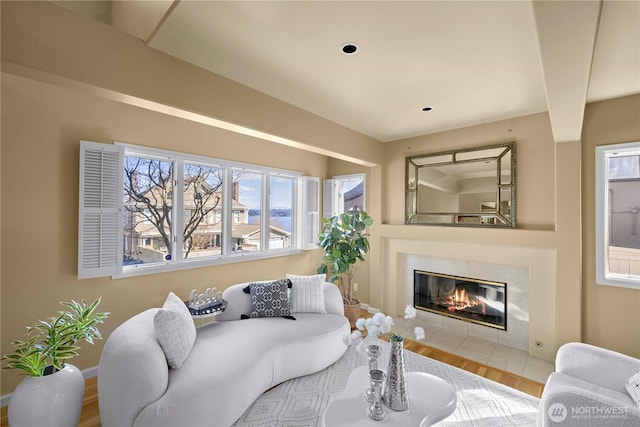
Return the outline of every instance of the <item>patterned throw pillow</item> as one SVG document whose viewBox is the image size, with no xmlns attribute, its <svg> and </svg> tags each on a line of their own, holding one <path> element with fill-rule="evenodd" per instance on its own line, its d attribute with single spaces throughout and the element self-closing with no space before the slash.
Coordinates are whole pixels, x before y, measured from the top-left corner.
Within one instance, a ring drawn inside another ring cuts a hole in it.
<svg viewBox="0 0 640 427">
<path fill-rule="evenodd" d="M 324 283 L 326 278 L 326 274 L 307 275 L 299 275 L 287 274 L 286 277 L 292 282 L 291 297 L 291 313 L 298 313 L 304 312 L 308 313 L 327 313 L 324 297 Z"/>
<path fill-rule="evenodd" d="M 181 367 L 192 349 L 196 336 L 196 330 L 194 322 L 188 309 L 184 302 L 171 291 L 162 307 L 155 315 L 154 320 L 154 326 L 157 338 L 164 352 L 168 363 L 171 368 L 176 369 Z"/>
<path fill-rule="evenodd" d="M 633 399 L 640 410 L 640 371 L 629 378 L 624 386 Z"/>
<path fill-rule="evenodd" d="M 252 310 L 250 314 L 250 318 L 271 317 L 285 317 L 290 318 L 291 313 L 289 305 L 288 294 L 289 279 L 283 279 L 278 281 L 253 283 L 249 285 L 250 291 Z"/>
</svg>

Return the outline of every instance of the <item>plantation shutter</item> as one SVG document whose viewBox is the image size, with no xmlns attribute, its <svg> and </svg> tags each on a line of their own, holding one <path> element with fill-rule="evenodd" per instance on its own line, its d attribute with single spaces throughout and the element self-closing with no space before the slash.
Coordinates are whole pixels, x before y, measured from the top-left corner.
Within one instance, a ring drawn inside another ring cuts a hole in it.
<svg viewBox="0 0 640 427">
<path fill-rule="evenodd" d="M 81 141 L 80 150 L 79 207 L 79 237 L 78 260 L 78 279 L 97 277 L 110 276 L 120 272 L 122 261 L 123 181 L 123 150 L 121 146 L 85 141 Z"/>
<path fill-rule="evenodd" d="M 323 179 L 323 218 L 330 218 L 337 214 L 335 213 L 336 205 L 335 201 L 336 197 L 334 189 L 335 187 L 335 179 Z"/>
<path fill-rule="evenodd" d="M 302 183 L 301 187 L 302 191 L 301 199 L 302 203 L 302 227 L 301 249 L 308 250 L 317 248 L 319 229 L 319 178 L 315 177 L 301 177 Z"/>
</svg>

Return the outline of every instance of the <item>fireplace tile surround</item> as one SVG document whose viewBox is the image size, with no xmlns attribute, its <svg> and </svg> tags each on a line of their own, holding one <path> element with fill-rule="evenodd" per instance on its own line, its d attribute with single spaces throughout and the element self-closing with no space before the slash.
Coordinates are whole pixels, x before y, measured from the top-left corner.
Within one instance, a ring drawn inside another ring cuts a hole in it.
<svg viewBox="0 0 640 427">
<path fill-rule="evenodd" d="M 528 267 L 511 265 L 442 258 L 430 256 L 407 254 L 401 254 L 398 261 L 399 275 L 402 279 L 399 285 L 404 305 L 413 303 L 413 292 L 414 270 L 428 271 L 444 274 L 498 282 L 503 282 L 507 284 L 507 321 L 508 329 L 504 331 L 425 311 L 418 310 L 418 318 L 426 321 L 431 325 L 500 344 L 529 352 L 529 302 L 528 298 L 529 278 Z"/>
</svg>

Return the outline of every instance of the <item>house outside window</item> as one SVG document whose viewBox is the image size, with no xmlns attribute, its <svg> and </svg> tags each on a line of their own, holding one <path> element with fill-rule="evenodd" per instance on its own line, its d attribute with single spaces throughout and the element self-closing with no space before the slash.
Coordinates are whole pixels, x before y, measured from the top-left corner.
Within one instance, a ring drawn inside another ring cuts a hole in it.
<svg viewBox="0 0 640 427">
<path fill-rule="evenodd" d="M 617 144 L 596 147 L 596 278 L 598 284 L 635 288 L 640 289 L 640 141 L 631 143 Z"/>
</svg>

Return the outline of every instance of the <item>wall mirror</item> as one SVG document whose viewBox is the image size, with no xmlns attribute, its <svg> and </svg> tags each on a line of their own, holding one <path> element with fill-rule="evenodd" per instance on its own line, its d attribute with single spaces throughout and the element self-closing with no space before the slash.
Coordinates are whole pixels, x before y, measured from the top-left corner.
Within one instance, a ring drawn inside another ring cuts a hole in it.
<svg viewBox="0 0 640 427">
<path fill-rule="evenodd" d="M 514 141 L 506 143 L 414 156 L 406 158 L 406 178 L 405 182 L 406 200 L 405 224 L 493 227 L 516 228 L 516 146 Z"/>
</svg>

